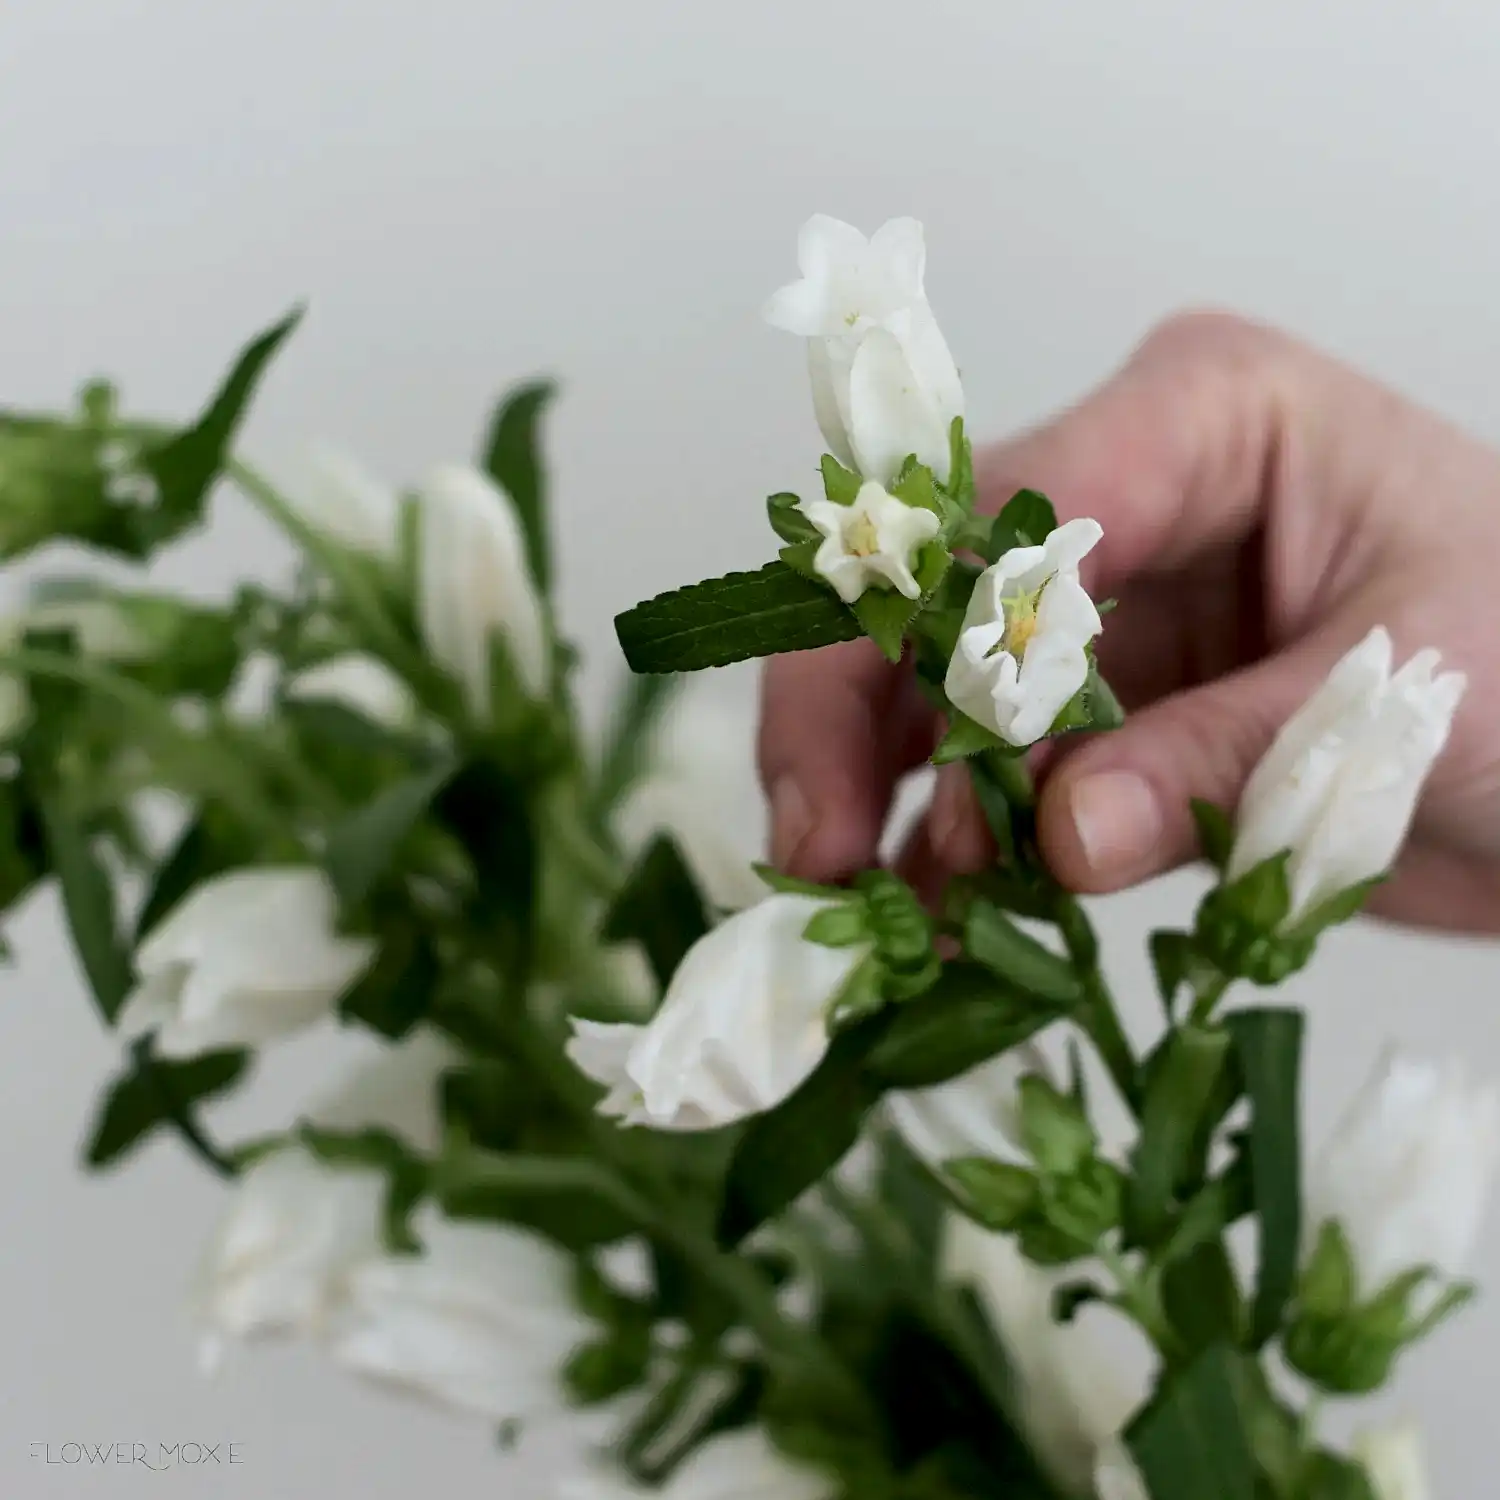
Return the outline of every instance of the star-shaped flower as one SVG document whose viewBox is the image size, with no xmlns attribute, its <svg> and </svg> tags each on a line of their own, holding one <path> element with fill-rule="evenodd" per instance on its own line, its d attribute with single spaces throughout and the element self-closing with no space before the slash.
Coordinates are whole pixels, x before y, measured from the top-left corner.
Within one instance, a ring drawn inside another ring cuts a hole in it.
<svg viewBox="0 0 1500 1500">
<path fill-rule="evenodd" d="M 853 504 L 845 506 L 828 500 L 803 501 L 802 510 L 824 538 L 813 561 L 816 571 L 829 582 L 845 603 L 855 603 L 870 586 L 893 588 L 909 599 L 917 599 L 922 591 L 911 567 L 916 551 L 937 534 L 940 524 L 937 514 L 925 508 L 908 505 L 871 480 L 861 487 Z"/>
</svg>

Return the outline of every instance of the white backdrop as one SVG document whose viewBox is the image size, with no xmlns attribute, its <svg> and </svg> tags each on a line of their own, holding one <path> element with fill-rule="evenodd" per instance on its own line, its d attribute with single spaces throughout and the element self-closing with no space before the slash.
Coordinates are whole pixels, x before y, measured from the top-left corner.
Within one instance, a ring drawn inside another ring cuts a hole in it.
<svg viewBox="0 0 1500 1500">
<path fill-rule="evenodd" d="M 1497 439 L 1499 11 L 1476 0 L 1145 0 L 703 1 L 643 0 L 14 0 L 0 7 L 0 402 L 61 403 L 96 370 L 118 376 L 138 409 L 188 413 L 244 337 L 304 297 L 312 314 L 272 374 L 248 446 L 285 472 L 313 437 L 345 443 L 394 479 L 470 450 L 486 406 L 504 381 L 546 368 L 566 379 L 553 429 L 565 614 L 602 669 L 612 665 L 611 615 L 649 592 L 754 560 L 768 548 L 761 497 L 805 481 L 817 449 L 795 347 L 756 323 L 762 297 L 791 274 L 795 227 L 819 208 L 868 226 L 905 212 L 929 224 L 931 295 L 962 361 L 976 428 L 994 435 L 1071 399 L 1108 370 L 1156 318 L 1185 302 L 1230 304 L 1292 326 Z M 373 1395 L 297 1352 L 254 1354 L 208 1385 L 197 1376 L 182 1300 L 218 1191 L 165 1143 L 104 1182 L 75 1172 L 76 1143 L 115 1054 L 92 1018 L 48 900 L 11 926 L 20 964 L 0 977 L 0 1492 L 26 1499 L 170 1488 L 264 1498 L 547 1495 L 545 1449 L 502 1468 L 485 1429 Z M 1388 1034 L 1453 1049 L 1500 1070 L 1497 949 L 1369 932 L 1339 936 L 1300 993 L 1314 1000 L 1313 1119 L 1324 1122 Z M 1406 1365 L 1398 1399 L 1429 1421 L 1441 1493 L 1478 1496 L 1489 1482 L 1500 1292 Z M 236 1443 L 237 1465 L 166 1475 L 47 1466 L 32 1445 L 137 1440 Z M 206 590 L 277 564 L 281 551 L 255 520 L 221 506 L 212 535 L 180 550 L 167 571 Z M 1105 906 L 1104 923 L 1132 960 L 1144 928 L 1178 914 L 1190 888 L 1180 880 Z M 326 1056 L 313 1044 L 275 1059 L 257 1109 L 286 1109 Z M 713 687 L 746 706 L 754 678 L 736 672 Z M 1144 969 L 1120 971 L 1147 1017 Z M 1490 1235 L 1483 1270 L 1500 1283 L 1500 1241 Z"/>
</svg>

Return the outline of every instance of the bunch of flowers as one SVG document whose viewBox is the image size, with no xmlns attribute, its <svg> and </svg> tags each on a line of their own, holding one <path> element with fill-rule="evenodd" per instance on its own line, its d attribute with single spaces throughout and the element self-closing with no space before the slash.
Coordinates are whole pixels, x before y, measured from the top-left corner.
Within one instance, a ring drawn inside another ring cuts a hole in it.
<svg viewBox="0 0 1500 1500">
<path fill-rule="evenodd" d="M 639 604 L 616 621 L 631 678 L 601 740 L 581 728 L 573 686 L 577 656 L 557 630 L 539 421 L 550 390 L 528 385 L 500 404 L 474 467 L 446 467 L 399 493 L 338 464 L 295 500 L 231 454 L 243 409 L 295 317 L 250 345 L 197 421 L 180 429 L 129 419 L 97 383 L 67 417 L 0 414 L 0 552 L 11 558 L 63 539 L 137 564 L 139 583 L 55 580 L 3 626 L 0 906 L 54 878 L 97 1009 L 123 1047 L 86 1153 L 102 1169 L 167 1130 L 231 1185 L 196 1297 L 208 1359 L 264 1334 L 312 1338 L 344 1367 L 472 1412 L 518 1442 L 530 1424 L 588 1409 L 596 1445 L 556 1492 L 573 1500 L 955 1500 L 1096 1495 L 1101 1500 L 1421 1500 L 1426 1487 L 1414 1428 L 1376 1429 L 1349 1455 L 1327 1445 L 1314 1420 L 1321 1398 L 1366 1396 L 1473 1291 L 1464 1277 L 1496 1159 L 1500 1097 L 1448 1066 L 1391 1054 L 1305 1173 L 1299 1102 L 1304 1016 L 1289 1006 L 1235 1002 L 1304 968 L 1328 929 L 1351 918 L 1395 857 L 1465 686 L 1425 651 L 1398 667 L 1384 630 L 1356 644 L 1281 731 L 1235 809 L 1194 809 L 1216 881 L 1187 926 L 1150 935 L 1163 1021 L 1143 1051 L 1121 1026 L 1087 914 L 1040 860 L 1026 751 L 1044 739 L 1121 722 L 1093 652 L 1106 615 L 1080 577 L 1102 530 L 1023 490 L 994 517 L 978 513 L 958 370 L 926 297 L 922 227 L 897 219 L 870 236 L 821 216 L 802 229 L 799 279 L 769 303 L 769 321 L 805 340 L 823 456 L 821 498 L 770 497 L 777 560 Z M 680 673 L 865 636 L 910 668 L 949 726 L 932 759 L 966 767 L 999 853 L 990 869 L 953 882 L 935 912 L 888 869 L 824 887 L 738 864 L 670 812 L 658 734 Z M 269 514 L 301 550 L 296 578 L 207 605 L 149 588 L 155 552 L 201 524 L 219 483 Z M 329 1017 L 371 1036 L 375 1057 L 271 1137 L 213 1141 L 201 1107 L 243 1082 L 257 1055 Z M 1145 1378 L 1129 1380 L 1092 1341 L 1105 1316 L 1126 1320 L 1150 1354 Z M 1132 1122 L 1123 1142 L 1101 1136 L 1090 1091 L 1112 1087 Z M 144 811 L 164 794 L 175 812 L 167 837 Z"/>
</svg>

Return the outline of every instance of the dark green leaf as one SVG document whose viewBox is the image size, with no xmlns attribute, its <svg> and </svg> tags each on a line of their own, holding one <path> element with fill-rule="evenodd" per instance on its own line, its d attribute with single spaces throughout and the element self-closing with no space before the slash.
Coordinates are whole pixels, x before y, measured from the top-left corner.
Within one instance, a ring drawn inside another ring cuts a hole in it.
<svg viewBox="0 0 1500 1500">
<path fill-rule="evenodd" d="M 644 950 L 660 985 L 664 990 L 685 954 L 710 928 L 707 906 L 699 885 L 671 836 L 661 833 L 648 845 L 612 904 L 603 924 L 602 936 L 610 942 L 638 941 Z"/>
<path fill-rule="evenodd" d="M 869 1058 L 870 1071 L 885 1087 L 905 1089 L 930 1087 L 950 1080 L 1010 1049 L 1067 1013 L 1067 1008 L 1035 997 L 1006 983 L 979 964 L 957 961 L 946 963 L 939 981 L 917 1002 L 898 1011 Z"/>
<path fill-rule="evenodd" d="M 155 1128 L 186 1113 L 195 1103 L 229 1089 L 242 1077 L 251 1061 L 247 1051 L 214 1051 L 182 1062 L 154 1059 L 144 1049 L 136 1052 L 132 1068 L 113 1083 L 94 1125 L 86 1155 L 88 1166 L 98 1169 L 117 1160 L 147 1137 Z"/>
<path fill-rule="evenodd" d="M 1022 489 L 1002 508 L 991 531 L 989 544 L 984 553 L 987 562 L 992 563 L 1011 548 L 1041 545 L 1057 524 L 1054 508 L 1046 496 L 1034 490 Z"/>
<path fill-rule="evenodd" d="M 1150 1405 L 1128 1427 L 1125 1437 L 1153 1500 L 1255 1500 L 1255 1467 L 1237 1396 L 1237 1358 L 1232 1349 L 1220 1344 L 1206 1349 L 1192 1364 L 1167 1376 Z"/>
<path fill-rule="evenodd" d="M 1230 1259 L 1221 1239 L 1201 1241 L 1190 1253 L 1171 1262 L 1163 1272 L 1161 1286 L 1162 1306 L 1187 1355 L 1194 1354 L 1216 1343 L 1237 1344 L 1243 1335 L 1244 1305 Z"/>
<path fill-rule="evenodd" d="M 137 945 L 193 887 L 242 862 L 250 853 L 248 845 L 232 837 L 222 820 L 203 810 L 189 823 L 157 870 L 149 893 L 135 924 L 135 941 Z"/>
<path fill-rule="evenodd" d="M 1036 996 L 1068 1007 L 1077 1003 L 1082 993 L 1080 982 L 1070 962 L 1022 930 L 1006 913 L 980 898 L 971 902 L 964 925 L 963 942 L 966 956 L 983 965 L 1012 984 Z"/>
<path fill-rule="evenodd" d="M 616 632 L 630 669 L 642 673 L 697 670 L 751 658 L 811 649 L 859 636 L 859 622 L 831 591 L 800 576 L 780 561 L 756 571 L 731 574 L 664 594 L 634 607 L 616 618 Z"/>
<path fill-rule="evenodd" d="M 1189 1025 L 1169 1035 L 1161 1063 L 1155 1070 L 1146 1092 L 1139 1137 L 1131 1157 L 1132 1174 L 1127 1195 L 1126 1227 L 1132 1242 L 1149 1246 L 1157 1242 L 1169 1226 L 1175 1189 L 1186 1173 L 1201 1123 L 1229 1060 L 1230 1038 L 1224 1031 Z"/>
<path fill-rule="evenodd" d="M 996 845 L 1000 863 L 1007 866 L 1013 866 L 1016 843 L 1012 805 L 1003 787 L 997 780 L 987 758 L 970 760 L 969 767 L 971 784 Z"/>
<path fill-rule="evenodd" d="M 789 544 L 809 542 L 820 543 L 823 537 L 801 508 L 800 497 L 787 491 L 768 496 L 766 504 L 769 522 L 773 530 L 782 541 Z"/>
<path fill-rule="evenodd" d="M 297 696 L 285 699 L 280 706 L 281 713 L 307 740 L 372 756 L 398 757 L 415 765 L 432 761 L 435 753 L 431 745 L 415 736 L 376 722 L 344 703 L 327 699 Z"/>
<path fill-rule="evenodd" d="M 1252 1337 L 1258 1347 L 1275 1333 L 1295 1281 L 1301 1234 L 1301 1176 L 1298 1113 L 1304 1016 L 1297 1010 L 1269 1007 L 1241 1011 L 1226 1017 L 1253 1112 L 1249 1133 L 1249 1154 L 1260 1234 L 1258 1282 L 1252 1318 Z"/>
<path fill-rule="evenodd" d="M 891 663 L 899 663 L 903 653 L 906 632 L 920 608 L 920 600 L 910 599 L 892 589 L 873 587 L 867 589 L 851 607 L 865 635 L 871 639 Z"/>
<path fill-rule="evenodd" d="M 255 339 L 240 355 L 216 395 L 194 425 L 142 455 L 142 465 L 156 481 L 160 497 L 157 507 L 139 510 L 139 529 L 145 544 L 133 554 L 137 556 L 177 536 L 199 521 L 208 491 L 228 459 L 231 444 L 264 369 L 303 316 L 300 307 Z"/>
<path fill-rule="evenodd" d="M 330 831 L 324 851 L 323 863 L 345 907 L 358 906 L 386 873 L 408 835 L 427 813 L 434 800 L 456 773 L 453 763 L 445 763 L 392 784 L 376 798 Z"/>
<path fill-rule="evenodd" d="M 934 765 L 945 765 L 991 750 L 1008 752 L 1010 748 L 999 737 L 967 716 L 955 710 L 943 738 L 931 756 Z"/>
<path fill-rule="evenodd" d="M 1303 1488 L 1300 1493 L 1310 1500 L 1384 1500 L 1376 1491 L 1366 1471 L 1355 1461 L 1321 1449 L 1309 1456 L 1302 1469 Z"/>
<path fill-rule="evenodd" d="M 102 1016 L 107 1023 L 113 1023 L 133 984 L 131 957 L 120 932 L 113 886 L 87 835 L 58 796 L 43 799 L 40 810 L 52 866 L 58 876 L 64 910 L 72 940 Z"/>
<path fill-rule="evenodd" d="M 1173 1005 L 1177 992 L 1189 978 L 1194 962 L 1194 952 L 1190 933 L 1173 930 L 1158 930 L 1150 934 L 1149 951 L 1159 993 L 1169 1019 L 1173 1013 Z"/>
<path fill-rule="evenodd" d="M 618 695 L 604 743 L 594 796 L 595 805 L 601 815 L 606 815 L 619 804 L 647 771 L 654 747 L 654 733 L 681 686 L 681 679 L 673 673 L 627 677 Z"/>
<path fill-rule="evenodd" d="M 833 503 L 846 506 L 853 505 L 864 482 L 859 475 L 847 469 L 830 454 L 824 454 L 820 462 L 820 469 L 827 499 Z"/>
<path fill-rule="evenodd" d="M 528 957 L 521 950 L 529 947 L 537 880 L 538 836 L 528 791 L 491 760 L 475 759 L 442 784 L 432 801 L 435 816 L 468 854 L 476 880 L 475 916 L 494 931 L 498 939 L 511 944 L 513 959 Z"/>
<path fill-rule="evenodd" d="M 356 1020 L 392 1040 L 405 1036 L 427 1013 L 442 972 L 431 938 L 411 920 L 410 914 L 392 915 L 380 923 L 381 947 L 374 962 L 340 1000 L 339 1013 L 344 1019 Z"/>
<path fill-rule="evenodd" d="M 495 412 L 484 448 L 483 468 L 506 491 L 517 510 L 525 539 L 530 571 L 541 593 L 550 591 L 552 569 L 544 467 L 540 455 L 539 427 L 541 416 L 556 392 L 553 382 L 538 379 L 508 393 Z"/>
<path fill-rule="evenodd" d="M 836 1036 L 822 1062 L 806 1082 L 778 1107 L 752 1120 L 737 1145 L 730 1164 L 718 1230 L 721 1245 L 734 1246 L 824 1177 L 855 1144 L 866 1115 L 881 1093 L 864 1066 L 883 1029 L 884 1013 L 854 1026 Z"/>
<path fill-rule="evenodd" d="M 39 811 L 32 799 L 28 777 L 20 775 L 0 781 L 0 913 L 5 912 L 50 871 L 50 857 Z"/>
<path fill-rule="evenodd" d="M 1211 864 L 1221 870 L 1227 865 L 1234 841 L 1234 831 L 1229 815 L 1213 803 L 1200 799 L 1192 799 L 1190 806 L 1198 831 L 1203 857 Z"/>
</svg>

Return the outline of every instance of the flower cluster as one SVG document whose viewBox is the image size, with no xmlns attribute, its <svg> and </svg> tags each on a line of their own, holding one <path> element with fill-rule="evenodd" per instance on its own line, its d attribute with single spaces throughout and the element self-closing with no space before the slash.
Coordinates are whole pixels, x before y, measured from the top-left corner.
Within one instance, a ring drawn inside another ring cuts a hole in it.
<svg viewBox="0 0 1500 1500">
<path fill-rule="evenodd" d="M 1275 738 L 1234 808 L 1195 807 L 1214 881 L 1188 925 L 1150 938 L 1165 1021 L 1144 1053 L 1120 1024 L 1089 917 L 1039 858 L 1027 748 L 1122 716 L 1095 657 L 1106 614 L 1085 578 L 1102 528 L 1030 491 L 979 503 L 957 367 L 928 302 L 922 226 L 896 219 L 870 235 L 817 216 L 798 242 L 800 279 L 771 299 L 769 321 L 807 340 L 824 496 L 772 495 L 775 561 L 641 603 L 616 620 L 632 668 L 602 734 L 585 732 L 557 613 L 538 426 L 549 388 L 524 386 L 498 408 L 474 467 L 448 465 L 401 493 L 334 459 L 290 495 L 229 451 L 243 408 L 294 319 L 250 344 L 199 419 L 178 429 L 124 419 L 101 384 L 67 417 L 0 415 L 1 556 L 67 537 L 139 565 L 203 519 L 205 496 L 221 479 L 280 525 L 302 554 L 296 578 L 202 604 L 134 584 L 52 583 L 0 629 L 0 910 L 54 880 L 91 993 L 122 1051 L 86 1153 L 101 1170 L 168 1135 L 232 1184 L 194 1294 L 206 1365 L 263 1336 L 307 1338 L 343 1368 L 493 1422 L 512 1446 L 537 1421 L 571 1421 L 581 1451 L 556 1500 L 970 1500 L 1426 1500 L 1421 1437 L 1409 1424 L 1368 1430 L 1344 1453 L 1320 1432 L 1305 1391 L 1350 1398 L 1385 1388 L 1409 1350 L 1474 1294 L 1466 1277 L 1500 1151 L 1500 1093 L 1450 1065 L 1390 1052 L 1305 1173 L 1299 1111 L 1305 1018 L 1289 1005 L 1235 1004 L 1236 986 L 1270 987 L 1306 965 L 1396 859 L 1466 687 L 1427 650 L 1400 666 L 1384 629 L 1355 644 Z M 671 704 L 681 673 L 862 636 L 911 669 L 947 728 L 933 760 L 964 765 L 998 854 L 930 907 L 893 871 L 869 868 L 832 887 L 758 867 L 725 831 L 725 767 L 741 740 Z M 248 1077 L 260 1050 L 336 1026 L 364 1059 L 280 1131 L 230 1146 L 216 1139 L 212 1102 Z M 1117 1368 L 1093 1337 L 1106 1314 L 1134 1330 L 1140 1370 Z M 1109 1136 L 1092 1105 L 1103 1073 L 1129 1125 Z M 1228 1251 L 1240 1225 L 1254 1230 L 1253 1264 Z"/>
</svg>

